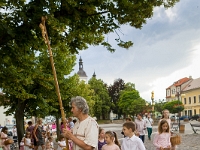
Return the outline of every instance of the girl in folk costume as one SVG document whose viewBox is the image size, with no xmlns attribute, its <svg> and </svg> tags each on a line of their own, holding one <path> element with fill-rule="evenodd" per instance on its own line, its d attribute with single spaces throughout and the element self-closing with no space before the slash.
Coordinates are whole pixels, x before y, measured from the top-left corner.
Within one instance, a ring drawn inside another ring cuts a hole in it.
<svg viewBox="0 0 200 150">
<path fill-rule="evenodd" d="M 24 150 L 32 150 L 31 136 L 31 133 L 30 132 L 26 132 L 26 134 L 24 140 Z"/>
<path fill-rule="evenodd" d="M 169 125 L 167 121 L 168 120 L 164 120 L 160 121 L 158 128 L 158 134 L 157 132 L 154 138 L 154 139 L 153 143 L 155 147 L 156 145 L 156 150 L 170 150 L 171 148 L 171 144 L 170 140 L 171 134 L 170 135 Z"/>
<path fill-rule="evenodd" d="M 10 150 L 10 144 L 6 145 L 5 144 L 4 142 L 7 140 L 8 140 L 8 134 L 7 136 L 8 128 L 7 127 L 3 127 L 1 131 L 1 137 L 0 135 L 1 139 L 1 144 L 4 150 Z"/>
<path fill-rule="evenodd" d="M 121 147 L 117 138 L 117 137 L 116 133 L 111 131 L 107 131 L 105 134 L 105 140 L 107 144 L 103 145 L 102 150 L 120 150 L 120 146 Z"/>
</svg>

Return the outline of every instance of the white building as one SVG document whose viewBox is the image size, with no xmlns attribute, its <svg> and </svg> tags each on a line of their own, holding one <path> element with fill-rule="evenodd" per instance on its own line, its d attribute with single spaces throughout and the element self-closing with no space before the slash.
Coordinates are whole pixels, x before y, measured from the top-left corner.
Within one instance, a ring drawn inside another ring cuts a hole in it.
<svg viewBox="0 0 200 150">
<path fill-rule="evenodd" d="M 1 126 L 5 126 L 10 124 L 11 125 L 16 124 L 16 121 L 13 115 L 6 116 L 4 113 L 7 109 L 3 109 L 5 108 L 2 106 L 0 108 L 0 122 Z"/>
<path fill-rule="evenodd" d="M 83 69 L 83 63 L 81 58 L 80 56 L 79 63 L 79 71 L 77 72 L 78 76 L 79 74 L 80 80 L 86 81 L 84 82 L 87 83 L 87 77 L 86 73 Z"/>
</svg>

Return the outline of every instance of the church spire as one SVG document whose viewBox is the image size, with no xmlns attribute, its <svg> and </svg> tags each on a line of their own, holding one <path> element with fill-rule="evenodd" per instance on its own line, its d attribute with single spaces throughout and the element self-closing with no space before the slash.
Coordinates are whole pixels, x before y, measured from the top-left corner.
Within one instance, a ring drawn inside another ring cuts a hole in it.
<svg viewBox="0 0 200 150">
<path fill-rule="evenodd" d="M 80 55 L 79 64 L 79 70 L 83 70 L 83 64 L 81 56 Z"/>
<path fill-rule="evenodd" d="M 80 79 L 85 81 L 86 83 L 87 81 L 87 77 L 86 73 L 83 69 L 83 64 L 82 59 L 80 56 L 79 63 L 79 71 L 76 73 L 78 74 Z"/>
<path fill-rule="evenodd" d="M 96 75 L 94 70 L 93 77 L 96 78 Z"/>
</svg>

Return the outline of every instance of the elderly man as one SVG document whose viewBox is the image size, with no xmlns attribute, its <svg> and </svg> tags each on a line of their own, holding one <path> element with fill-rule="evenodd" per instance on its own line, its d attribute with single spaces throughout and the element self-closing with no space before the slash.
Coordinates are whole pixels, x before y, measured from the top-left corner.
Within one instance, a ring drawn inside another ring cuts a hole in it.
<svg viewBox="0 0 200 150">
<path fill-rule="evenodd" d="M 78 118 L 77 122 L 76 123 L 73 128 L 73 135 L 70 130 L 64 129 L 63 128 L 64 133 L 63 131 L 64 138 L 65 137 L 72 140 L 73 142 L 73 150 L 93 150 L 97 149 L 98 143 L 98 125 L 96 121 L 91 117 L 88 115 L 89 111 L 89 108 L 87 103 L 85 99 L 79 96 L 76 97 L 71 99 L 71 111 L 73 114 L 73 116 Z"/>
</svg>

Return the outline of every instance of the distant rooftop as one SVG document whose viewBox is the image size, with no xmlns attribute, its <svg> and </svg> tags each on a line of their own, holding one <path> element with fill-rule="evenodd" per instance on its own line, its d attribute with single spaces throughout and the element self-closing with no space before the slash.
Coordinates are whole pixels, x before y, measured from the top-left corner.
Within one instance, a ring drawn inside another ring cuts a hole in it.
<svg viewBox="0 0 200 150">
<path fill-rule="evenodd" d="M 187 78 L 189 77 L 185 77 L 181 79 L 179 79 L 179 80 L 175 82 L 166 89 L 168 89 L 172 87 L 172 86 L 176 86 L 176 87 L 181 85 L 186 82 L 192 79 L 192 77 Z"/>
<path fill-rule="evenodd" d="M 183 91 L 187 91 L 190 90 L 200 88 L 200 78 L 196 78 L 198 79 L 192 79 L 190 83 L 183 89 Z"/>
</svg>

